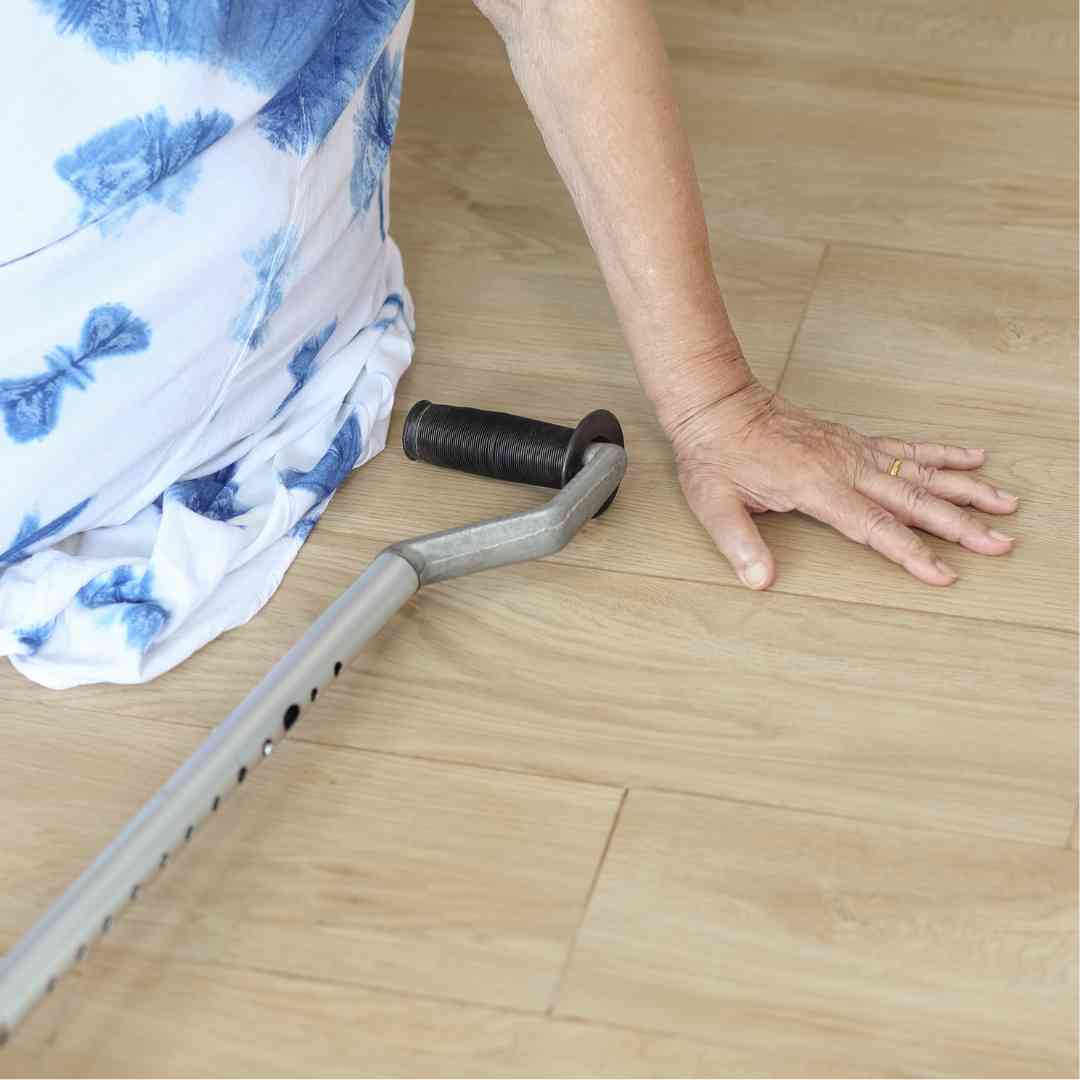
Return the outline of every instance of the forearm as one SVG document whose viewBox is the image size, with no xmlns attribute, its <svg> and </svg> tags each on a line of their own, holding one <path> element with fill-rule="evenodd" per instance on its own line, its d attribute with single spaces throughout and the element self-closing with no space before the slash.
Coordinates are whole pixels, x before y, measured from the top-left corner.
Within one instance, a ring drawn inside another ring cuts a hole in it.
<svg viewBox="0 0 1080 1080">
<path fill-rule="evenodd" d="M 742 387 L 750 377 L 714 276 L 701 200 L 688 141 L 680 121 L 664 47 L 647 0 L 477 0 L 504 38 L 514 73 L 554 161 L 571 194 L 597 256 L 644 389 L 669 431 L 688 414 Z"/>
</svg>

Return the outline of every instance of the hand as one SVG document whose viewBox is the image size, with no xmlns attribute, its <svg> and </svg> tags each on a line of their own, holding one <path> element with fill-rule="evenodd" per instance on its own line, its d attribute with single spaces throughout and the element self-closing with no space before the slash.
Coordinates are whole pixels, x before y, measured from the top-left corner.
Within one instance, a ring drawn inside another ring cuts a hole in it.
<svg viewBox="0 0 1080 1080">
<path fill-rule="evenodd" d="M 964 506 L 995 514 L 1008 514 L 1016 510 L 1019 500 L 971 473 L 985 462 L 984 450 L 866 436 L 846 426 L 823 421 L 752 380 L 741 389 L 679 421 L 670 432 L 683 491 L 690 506 L 745 585 L 759 590 L 768 587 L 776 577 L 773 558 L 750 515 L 763 512 L 799 510 L 827 523 L 852 540 L 870 546 L 923 582 L 944 587 L 956 581 L 957 573 L 939 559 L 913 528 L 921 529 L 983 554 L 1000 555 L 1012 550 L 1013 539 L 988 527 Z M 897 476 L 889 476 L 889 466 L 898 458 L 903 460 Z"/>
</svg>

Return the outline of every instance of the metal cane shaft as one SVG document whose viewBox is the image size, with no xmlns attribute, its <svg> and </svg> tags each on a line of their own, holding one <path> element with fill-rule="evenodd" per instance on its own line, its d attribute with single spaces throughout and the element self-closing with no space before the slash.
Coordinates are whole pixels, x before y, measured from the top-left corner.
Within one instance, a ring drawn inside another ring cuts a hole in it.
<svg viewBox="0 0 1080 1080">
<path fill-rule="evenodd" d="M 404 559 L 385 551 L 322 616 L 233 712 L 222 722 L 19 942 L 0 961 L 0 1042 L 60 974 L 75 963 L 98 936 L 108 931 L 115 916 L 149 878 L 166 865 L 175 849 L 190 841 L 202 819 L 217 810 L 223 799 L 269 753 L 323 688 L 419 587 L 418 575 Z"/>
</svg>

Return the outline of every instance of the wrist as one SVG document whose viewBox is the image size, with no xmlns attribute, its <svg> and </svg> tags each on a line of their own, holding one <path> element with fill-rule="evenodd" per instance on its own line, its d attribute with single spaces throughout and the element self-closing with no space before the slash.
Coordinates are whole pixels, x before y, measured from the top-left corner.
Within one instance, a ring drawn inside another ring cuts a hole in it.
<svg viewBox="0 0 1080 1080">
<path fill-rule="evenodd" d="M 683 356 L 665 367 L 664 378 L 649 392 L 658 420 L 671 442 L 701 414 L 714 409 L 725 400 L 737 396 L 758 381 L 744 356 L 737 340 L 733 335 L 731 340 L 706 351 Z"/>
</svg>

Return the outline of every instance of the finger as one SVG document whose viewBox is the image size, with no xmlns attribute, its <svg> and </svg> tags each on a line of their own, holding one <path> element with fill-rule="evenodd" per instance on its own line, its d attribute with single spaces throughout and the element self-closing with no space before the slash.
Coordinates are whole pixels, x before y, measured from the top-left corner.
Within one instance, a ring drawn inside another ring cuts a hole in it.
<svg viewBox="0 0 1080 1080">
<path fill-rule="evenodd" d="M 1012 549 L 1012 538 L 989 527 L 968 511 L 931 493 L 928 489 L 903 478 L 891 476 L 868 468 L 856 478 L 856 489 L 890 512 L 903 524 L 914 526 L 956 543 L 972 551 L 990 555 L 1003 555 Z"/>
<path fill-rule="evenodd" d="M 927 544 L 886 509 L 852 488 L 838 487 L 821 492 L 799 508 L 832 526 L 849 538 L 870 547 L 904 568 L 917 579 L 936 586 L 949 586 L 958 578 L 956 572 L 936 556 Z"/>
<path fill-rule="evenodd" d="M 997 514 L 1014 513 L 1018 506 L 1017 497 L 968 472 L 916 463 L 912 460 L 904 460 L 895 475 L 899 478 L 918 485 L 935 495 L 959 506 L 972 506 L 981 511 Z M 883 473 L 887 473 L 896 458 L 887 453 L 871 449 L 875 465 Z"/>
<path fill-rule="evenodd" d="M 930 467 L 968 470 L 978 468 L 984 463 L 986 454 L 984 449 L 969 448 L 929 442 L 911 442 L 889 437 L 868 437 L 867 440 L 870 445 L 888 455 L 890 460 L 907 459 Z"/>
<path fill-rule="evenodd" d="M 723 492 L 699 501 L 695 508 L 704 526 L 741 581 L 751 589 L 765 589 L 774 581 L 775 568 L 772 556 L 749 512 L 735 492 Z"/>
</svg>

